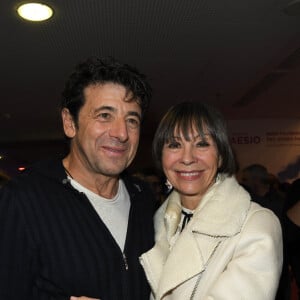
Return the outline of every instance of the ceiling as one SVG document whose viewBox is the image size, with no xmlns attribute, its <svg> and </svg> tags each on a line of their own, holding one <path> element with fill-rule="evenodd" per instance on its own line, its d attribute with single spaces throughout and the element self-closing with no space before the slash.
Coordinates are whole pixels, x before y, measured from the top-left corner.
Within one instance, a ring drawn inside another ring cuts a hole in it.
<svg viewBox="0 0 300 300">
<path fill-rule="evenodd" d="M 62 134 L 58 108 L 65 79 L 72 72 L 74 65 L 92 55 L 111 56 L 135 66 L 148 76 L 154 91 L 154 95 L 146 123 L 144 134 L 151 134 L 162 114 L 170 105 L 185 100 L 210 102 L 217 106 L 225 115 L 227 119 L 288 118 L 300 118 L 300 3 L 283 0 L 143 0 L 44 0 L 56 10 L 53 18 L 43 23 L 28 22 L 17 17 L 16 10 L 18 1 L 0 0 L 0 54 L 1 75 L 0 146 L 29 141 L 34 143 L 62 139 Z"/>
</svg>

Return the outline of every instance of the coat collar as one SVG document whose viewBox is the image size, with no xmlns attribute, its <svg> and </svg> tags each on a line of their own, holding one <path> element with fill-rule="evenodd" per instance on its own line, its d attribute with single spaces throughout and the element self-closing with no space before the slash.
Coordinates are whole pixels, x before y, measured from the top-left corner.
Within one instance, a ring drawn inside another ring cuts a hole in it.
<svg viewBox="0 0 300 300">
<path fill-rule="evenodd" d="M 230 237 L 240 232 L 243 223 L 250 207 L 250 195 L 245 191 L 243 187 L 239 185 L 234 177 L 227 177 L 223 175 L 221 177 L 212 188 L 203 198 L 194 215 L 194 221 L 192 224 L 192 231 L 206 235 L 216 237 Z"/>
<path fill-rule="evenodd" d="M 181 206 L 179 196 L 177 192 L 173 191 L 164 204 L 158 211 L 155 218 L 156 244 L 152 249 L 142 256 L 142 263 L 146 271 L 147 276 L 158 300 L 168 292 L 185 281 L 204 271 L 210 259 L 223 240 L 235 235 L 240 232 L 243 223 L 246 217 L 250 204 L 250 198 L 248 194 L 236 181 L 234 177 L 228 177 L 223 174 L 202 199 L 186 229 L 177 238 L 174 235 L 181 218 Z"/>
<path fill-rule="evenodd" d="M 218 178 L 217 182 L 211 187 L 201 201 L 195 211 L 189 226 L 191 230 L 205 235 L 214 236 L 230 236 L 234 235 L 239 231 L 248 211 L 250 203 L 250 195 L 239 185 L 234 177 L 229 177 L 222 173 Z M 168 238 L 174 235 L 181 218 L 181 206 L 179 194 L 175 191 L 173 191 L 156 215 L 155 220 L 158 228 L 162 226 L 162 219 L 163 221 Z"/>
</svg>

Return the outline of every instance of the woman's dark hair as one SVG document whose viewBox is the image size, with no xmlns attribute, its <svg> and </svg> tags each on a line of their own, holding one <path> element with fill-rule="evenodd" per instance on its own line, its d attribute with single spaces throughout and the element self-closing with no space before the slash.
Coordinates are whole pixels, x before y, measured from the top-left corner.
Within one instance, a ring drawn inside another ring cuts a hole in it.
<svg viewBox="0 0 300 300">
<path fill-rule="evenodd" d="M 159 169 L 162 170 L 162 154 L 163 146 L 174 138 L 175 131 L 180 131 L 186 140 L 190 139 L 189 135 L 191 128 L 195 127 L 201 137 L 205 138 L 205 134 L 210 134 L 216 146 L 221 161 L 218 172 L 233 175 L 236 171 L 236 165 L 234 155 L 230 144 L 224 119 L 220 113 L 213 107 L 203 103 L 191 102 L 184 102 L 174 106 L 169 109 L 162 119 L 156 131 L 153 142 L 152 148 L 154 161 Z"/>
<path fill-rule="evenodd" d="M 92 57 L 76 66 L 74 73 L 72 73 L 66 83 L 62 95 L 61 108 L 67 108 L 73 117 L 76 124 L 77 124 L 79 111 L 84 104 L 84 90 L 87 86 L 95 84 L 115 83 L 124 86 L 128 92 L 132 93 L 132 100 L 136 101 L 141 106 L 142 114 L 143 116 L 147 108 L 152 94 L 152 90 L 146 79 L 145 75 L 141 74 L 137 69 L 126 64 L 124 64 L 111 57 L 100 59 L 102 58 Z"/>
</svg>

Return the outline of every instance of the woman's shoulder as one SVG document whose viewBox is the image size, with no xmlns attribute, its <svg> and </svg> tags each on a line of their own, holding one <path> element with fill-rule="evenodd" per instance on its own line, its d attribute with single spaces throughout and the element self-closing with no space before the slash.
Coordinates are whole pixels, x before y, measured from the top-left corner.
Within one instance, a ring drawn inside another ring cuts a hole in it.
<svg viewBox="0 0 300 300">
<path fill-rule="evenodd" d="M 262 215 L 268 217 L 272 219 L 273 218 L 277 220 L 279 220 L 278 219 L 272 210 L 269 209 L 253 201 L 252 200 L 250 206 L 249 211 L 249 215 L 256 214 Z"/>
<path fill-rule="evenodd" d="M 280 222 L 278 218 L 274 213 L 273 211 L 267 208 L 263 207 L 255 202 L 251 201 L 251 202 L 247 216 L 244 226 L 245 227 L 250 227 L 254 230 L 256 230 L 259 232 L 266 232 L 273 235 L 273 234 L 277 235 L 280 234 L 281 236 L 281 226 Z"/>
</svg>

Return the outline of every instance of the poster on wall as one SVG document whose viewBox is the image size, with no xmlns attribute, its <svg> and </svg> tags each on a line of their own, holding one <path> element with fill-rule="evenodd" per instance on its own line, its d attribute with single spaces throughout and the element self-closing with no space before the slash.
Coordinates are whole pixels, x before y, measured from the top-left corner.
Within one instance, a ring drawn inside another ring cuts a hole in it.
<svg viewBox="0 0 300 300">
<path fill-rule="evenodd" d="M 300 177 L 300 119 L 259 119 L 255 120 L 228 120 L 228 129 L 231 143 L 236 155 L 240 170 L 249 165 L 256 163 L 264 165 L 268 169 L 269 173 L 274 174 L 282 182 L 291 182 Z"/>
</svg>

